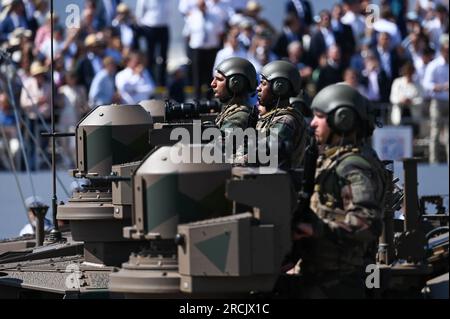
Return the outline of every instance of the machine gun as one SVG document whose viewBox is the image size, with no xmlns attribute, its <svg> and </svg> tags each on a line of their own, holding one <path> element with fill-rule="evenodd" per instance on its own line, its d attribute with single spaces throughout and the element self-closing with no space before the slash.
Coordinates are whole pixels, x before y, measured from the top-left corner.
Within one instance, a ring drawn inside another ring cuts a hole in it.
<svg viewBox="0 0 450 319">
<path fill-rule="evenodd" d="M 195 100 L 191 102 L 181 103 L 177 103 L 168 99 L 165 103 L 165 122 L 182 122 L 187 120 L 189 121 L 195 119 L 203 119 L 207 120 L 207 116 L 211 114 L 216 114 L 221 111 L 221 106 L 219 102 L 215 100 Z"/>
</svg>

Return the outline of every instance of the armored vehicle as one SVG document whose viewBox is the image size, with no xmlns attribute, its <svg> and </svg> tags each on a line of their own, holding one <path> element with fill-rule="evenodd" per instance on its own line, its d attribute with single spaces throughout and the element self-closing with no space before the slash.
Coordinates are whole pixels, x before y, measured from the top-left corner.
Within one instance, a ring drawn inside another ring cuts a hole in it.
<svg viewBox="0 0 450 319">
<path fill-rule="evenodd" d="M 78 123 L 76 130 L 77 164 L 71 174 L 82 185 L 73 191 L 71 198 L 57 207 L 57 216 L 60 226 L 61 238 L 44 234 L 41 223 L 48 207 L 32 208 L 39 220 L 36 235 L 0 241 L 0 298 L 223 298 L 296 298 L 295 287 L 299 276 L 280 273 L 280 266 L 291 245 L 290 228 L 291 213 L 296 197 L 292 190 L 289 172 L 261 167 L 234 167 L 227 163 L 210 163 L 197 154 L 213 152 L 215 145 L 208 139 L 181 141 L 176 129 L 183 129 L 193 135 L 196 129 L 201 133 L 212 125 L 214 107 L 201 108 L 199 104 L 181 105 L 152 100 L 136 105 L 106 105 L 97 107 Z M 417 197 L 417 160 L 405 159 L 404 164 L 404 185 L 400 188 L 393 176 L 385 211 L 383 234 L 379 240 L 376 264 L 381 278 L 379 288 L 368 292 L 374 298 L 408 297 L 413 298 L 437 298 L 448 297 L 448 211 L 441 196 Z M 394 219 L 395 211 L 403 210 L 404 220 Z M 429 214 L 430 205 L 435 207 L 436 214 Z"/>
</svg>

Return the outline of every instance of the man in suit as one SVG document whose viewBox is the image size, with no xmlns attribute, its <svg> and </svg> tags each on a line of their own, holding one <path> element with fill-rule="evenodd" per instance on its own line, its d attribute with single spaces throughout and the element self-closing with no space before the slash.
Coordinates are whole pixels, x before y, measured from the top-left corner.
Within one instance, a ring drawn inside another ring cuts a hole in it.
<svg viewBox="0 0 450 319">
<path fill-rule="evenodd" d="M 296 15 L 305 26 L 308 27 L 313 23 L 313 10 L 309 0 L 291 0 L 286 3 L 286 13 L 290 13 Z"/>
<path fill-rule="evenodd" d="M 302 43 L 303 32 L 301 22 L 299 18 L 295 14 L 289 13 L 284 20 L 284 24 L 283 29 L 276 42 L 273 48 L 273 52 L 280 58 L 288 57 L 288 52 L 287 47 L 288 49 L 289 44 L 295 41 L 298 41 Z"/>
<path fill-rule="evenodd" d="M 334 33 L 337 40 L 338 44 L 341 49 L 341 56 L 342 64 L 346 67 L 349 65 L 351 57 L 354 54 L 356 45 L 354 35 L 351 26 L 342 23 L 341 19 L 343 15 L 343 9 L 341 4 L 335 4 L 332 10 L 331 27 Z"/>
<path fill-rule="evenodd" d="M 96 8 L 95 15 L 98 20 L 98 25 L 99 29 L 103 29 L 104 27 L 108 27 L 112 25 L 112 22 L 115 17 L 117 13 L 116 11 L 117 7 L 121 1 L 122 0 L 96 0 Z"/>
<path fill-rule="evenodd" d="M 340 45 L 344 40 L 340 40 L 340 35 L 333 30 L 331 26 L 331 13 L 327 10 L 322 10 L 320 13 L 320 19 L 317 30 L 312 36 L 310 46 L 310 56 L 311 60 L 310 62 L 313 67 L 317 67 L 319 60 L 322 55 L 326 54 L 327 50 L 333 45 Z"/>
<path fill-rule="evenodd" d="M 399 76 L 400 58 L 397 53 L 395 49 L 390 49 L 390 44 L 391 38 L 388 32 L 382 32 L 378 34 L 377 43 L 375 48 L 373 48 L 373 52 L 375 56 L 378 60 L 380 64 L 381 69 L 385 72 L 391 83 L 396 78 Z"/>
</svg>

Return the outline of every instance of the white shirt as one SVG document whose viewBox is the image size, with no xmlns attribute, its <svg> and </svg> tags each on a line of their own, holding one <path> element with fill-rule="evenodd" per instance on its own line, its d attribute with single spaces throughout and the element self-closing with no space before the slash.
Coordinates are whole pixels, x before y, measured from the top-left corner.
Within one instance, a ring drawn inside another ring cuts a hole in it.
<svg viewBox="0 0 450 319">
<path fill-rule="evenodd" d="M 425 90 L 427 90 L 431 97 L 443 101 L 449 101 L 449 93 L 448 89 L 449 79 L 449 65 L 441 55 L 428 64 L 426 68 L 423 82 L 423 86 Z M 447 90 L 439 92 L 433 92 L 433 88 L 434 88 L 436 84 L 444 84 L 447 83 Z"/>
<path fill-rule="evenodd" d="M 236 51 L 229 45 L 227 45 L 217 53 L 213 69 L 213 77 L 216 68 L 220 63 L 229 58 L 234 57 L 246 58 L 247 56 L 247 52 L 241 48 L 238 47 Z"/>
<path fill-rule="evenodd" d="M 406 99 L 410 99 L 413 105 L 420 105 L 423 101 L 421 88 L 419 84 L 414 82 L 408 82 L 406 77 L 399 77 L 393 81 L 390 97 L 390 102 L 395 105 L 396 104 L 400 104 L 401 100 Z"/>
<path fill-rule="evenodd" d="M 186 19 L 185 27 L 183 32 L 185 36 L 190 36 L 189 45 L 191 49 L 211 49 L 221 47 L 221 39 L 220 37 L 224 30 L 224 27 L 219 16 L 208 11 L 204 15 L 199 9 L 194 9 Z"/>
<path fill-rule="evenodd" d="M 169 8 L 170 4 L 170 0 L 137 0 L 136 9 L 136 17 L 139 25 L 151 27 L 157 27 L 168 26 L 169 19 L 170 15 L 170 10 Z"/>
<path fill-rule="evenodd" d="M 136 104 L 142 101 L 150 98 L 153 93 L 155 89 L 155 85 L 153 80 L 149 72 L 144 69 L 141 74 L 135 74 L 131 68 L 127 68 L 119 72 L 116 76 L 116 86 L 118 91 L 121 96 L 124 103 L 127 104 Z"/>
</svg>

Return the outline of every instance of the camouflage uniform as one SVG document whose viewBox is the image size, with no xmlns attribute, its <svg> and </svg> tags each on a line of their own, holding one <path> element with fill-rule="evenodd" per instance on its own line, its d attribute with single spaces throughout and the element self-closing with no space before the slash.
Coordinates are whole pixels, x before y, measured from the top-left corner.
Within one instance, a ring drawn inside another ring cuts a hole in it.
<svg viewBox="0 0 450 319">
<path fill-rule="evenodd" d="M 279 166 L 282 168 L 298 167 L 302 161 L 306 144 L 307 126 L 303 116 L 298 109 L 290 107 L 285 108 L 277 108 L 261 116 L 256 125 L 256 129 L 261 132 L 269 132 L 270 129 L 278 130 L 278 139 L 279 151 L 278 156 Z M 279 148 L 287 148 L 288 149 L 282 150 Z"/>
<path fill-rule="evenodd" d="M 232 104 L 224 107 L 223 111 L 216 117 L 215 123 L 218 128 L 223 131 L 229 128 L 240 128 L 244 130 L 251 125 L 251 121 L 252 107 L 246 105 L 238 104 Z"/>
<path fill-rule="evenodd" d="M 351 145 L 328 147 L 319 157 L 317 165 L 315 187 L 308 218 L 313 227 L 314 233 L 313 237 L 306 239 L 302 254 L 301 270 L 306 282 L 301 296 L 311 298 L 364 298 L 364 257 L 369 247 L 379 236 L 381 232 L 381 221 L 387 175 L 383 165 L 376 156 L 374 152 L 367 151 L 367 147 L 358 148 Z"/>
</svg>

